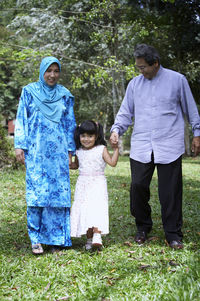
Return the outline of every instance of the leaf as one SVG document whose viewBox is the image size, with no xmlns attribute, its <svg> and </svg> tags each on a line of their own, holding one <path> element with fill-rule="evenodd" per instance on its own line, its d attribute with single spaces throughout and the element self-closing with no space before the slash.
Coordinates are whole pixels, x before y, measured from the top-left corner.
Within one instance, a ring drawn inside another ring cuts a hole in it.
<svg viewBox="0 0 200 301">
<path fill-rule="evenodd" d="M 170 259 L 169 264 L 172 266 L 177 266 L 180 265 L 175 262 L 171 260 Z"/>
<path fill-rule="evenodd" d="M 132 245 L 132 243 L 128 241 L 127 241 L 123 243 L 125 244 L 124 245 L 131 247 Z"/>
<path fill-rule="evenodd" d="M 107 285 L 112 286 L 113 284 L 113 283 L 109 278 L 107 281 Z"/>
<path fill-rule="evenodd" d="M 147 263 L 146 265 L 144 264 L 145 265 L 140 265 L 139 268 L 140 270 L 144 270 L 152 266 L 148 265 Z"/>
<path fill-rule="evenodd" d="M 112 273 L 116 271 L 116 269 L 113 269 L 109 272 Z"/>
<path fill-rule="evenodd" d="M 135 253 L 137 251 L 129 250 L 125 250 L 125 252 L 127 252 L 131 254 Z"/>
<path fill-rule="evenodd" d="M 69 260 L 66 264 L 71 264 L 69 263 L 73 262 L 73 260 Z"/>
<path fill-rule="evenodd" d="M 154 241 L 159 240 L 159 237 L 153 236 L 151 237 L 150 238 L 149 236 L 148 241 Z"/>
</svg>

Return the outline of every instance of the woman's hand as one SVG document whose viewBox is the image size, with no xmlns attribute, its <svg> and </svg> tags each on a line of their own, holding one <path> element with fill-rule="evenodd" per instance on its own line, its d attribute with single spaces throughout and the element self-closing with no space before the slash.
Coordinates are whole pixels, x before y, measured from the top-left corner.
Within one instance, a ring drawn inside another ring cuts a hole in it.
<svg viewBox="0 0 200 301">
<path fill-rule="evenodd" d="M 17 161 L 22 162 L 20 163 L 25 164 L 25 160 L 24 151 L 23 149 L 15 149 L 15 152 Z"/>
<path fill-rule="evenodd" d="M 68 155 L 69 159 L 69 168 L 71 168 L 72 162 L 72 155 L 69 151 Z"/>
</svg>

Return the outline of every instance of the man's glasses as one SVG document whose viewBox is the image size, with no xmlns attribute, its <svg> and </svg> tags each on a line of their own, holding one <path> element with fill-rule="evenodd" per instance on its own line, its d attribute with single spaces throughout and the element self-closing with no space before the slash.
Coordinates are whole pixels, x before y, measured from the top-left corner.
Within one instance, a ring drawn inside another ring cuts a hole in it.
<svg viewBox="0 0 200 301">
<path fill-rule="evenodd" d="M 138 65 L 135 66 L 137 70 L 138 69 L 140 71 L 144 71 L 146 67 L 147 68 L 149 66 L 136 66 Z"/>
</svg>

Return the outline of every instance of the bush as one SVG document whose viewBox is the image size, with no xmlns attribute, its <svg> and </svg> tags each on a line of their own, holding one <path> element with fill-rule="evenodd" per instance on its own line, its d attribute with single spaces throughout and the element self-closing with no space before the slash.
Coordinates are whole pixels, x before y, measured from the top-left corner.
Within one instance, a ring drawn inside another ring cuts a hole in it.
<svg viewBox="0 0 200 301">
<path fill-rule="evenodd" d="M 20 166 L 15 157 L 15 155 L 13 149 L 13 144 L 7 136 L 7 132 L 0 123 L 0 169 L 2 169 L 4 167 L 10 167 L 15 169 L 19 167 Z"/>
</svg>

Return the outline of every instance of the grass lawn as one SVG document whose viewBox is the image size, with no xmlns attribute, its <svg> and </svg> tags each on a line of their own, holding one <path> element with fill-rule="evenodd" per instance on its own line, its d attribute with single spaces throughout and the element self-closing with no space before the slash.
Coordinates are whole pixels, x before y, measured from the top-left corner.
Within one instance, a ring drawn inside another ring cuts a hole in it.
<svg viewBox="0 0 200 301">
<path fill-rule="evenodd" d="M 47 247 L 45 247 L 45 254 L 39 257 L 32 255 L 26 227 L 26 211 L 24 171 L 1 171 L 0 180 L 0 301 L 13 300 L 29 300 L 33 301 L 44 300 L 95 300 L 106 301 L 135 300 L 148 301 L 155 300 L 170 301 L 177 300 L 181 301 L 200 300 L 200 157 L 194 159 L 188 158 L 183 160 L 183 181 L 184 185 L 183 206 L 184 223 L 183 227 L 184 239 L 184 249 L 175 251 L 166 246 L 161 222 L 160 209 L 157 193 L 157 180 L 155 172 L 151 186 L 151 195 L 152 215 L 154 223 L 153 230 L 150 234 L 148 242 L 143 246 L 137 246 L 134 242 L 135 227 L 134 220 L 129 211 L 129 196 L 130 174 L 128 157 L 121 157 L 116 168 L 107 167 L 106 172 L 108 184 L 109 196 L 110 234 L 103 238 L 104 246 L 102 252 L 86 252 L 83 248 L 86 238 L 72 239 L 73 247 L 52 255 Z M 71 170 L 72 195 L 74 192 L 74 188 L 78 172 Z"/>
</svg>

